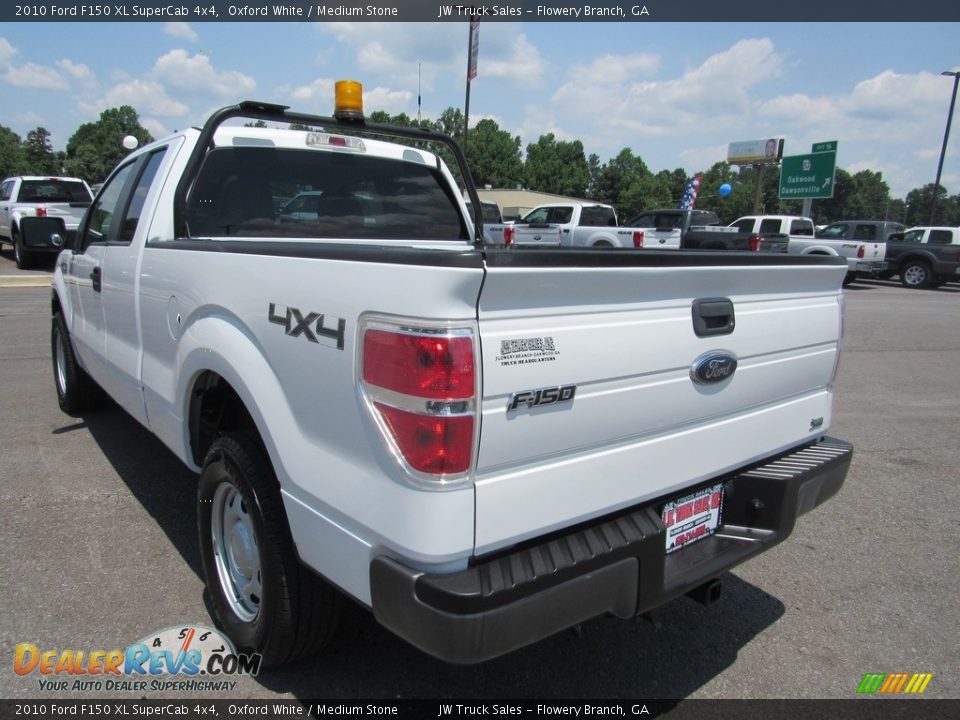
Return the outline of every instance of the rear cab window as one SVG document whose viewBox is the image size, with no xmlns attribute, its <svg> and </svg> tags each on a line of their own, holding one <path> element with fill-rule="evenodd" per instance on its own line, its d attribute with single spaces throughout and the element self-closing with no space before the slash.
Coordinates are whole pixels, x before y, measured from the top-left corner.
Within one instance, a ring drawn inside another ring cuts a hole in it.
<svg viewBox="0 0 960 720">
<path fill-rule="evenodd" d="M 586 207 L 582 207 L 579 224 L 581 226 L 599 227 L 597 226 L 607 227 L 616 226 L 617 224 L 615 212 L 613 208 L 601 206 L 590 206 Z"/>
<path fill-rule="evenodd" d="M 440 170 L 421 161 L 402 160 L 367 154 L 259 145 L 217 147 L 207 154 L 188 201 L 186 218 L 191 238 L 235 236 L 308 239 L 405 240 L 467 240 L 468 233 L 456 199 Z M 409 151 L 422 160 L 421 154 Z"/>
<path fill-rule="evenodd" d="M 86 187 L 82 182 L 73 180 L 65 180 L 57 178 L 46 178 L 38 180 L 24 180 L 21 185 L 18 200 L 20 202 L 73 203 L 89 203 L 92 198 Z"/>
</svg>

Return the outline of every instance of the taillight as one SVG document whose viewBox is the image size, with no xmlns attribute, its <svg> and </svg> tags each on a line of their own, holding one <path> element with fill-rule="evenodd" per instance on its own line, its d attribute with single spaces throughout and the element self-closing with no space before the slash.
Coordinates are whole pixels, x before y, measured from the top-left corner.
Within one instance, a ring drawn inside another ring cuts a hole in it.
<svg viewBox="0 0 960 720">
<path fill-rule="evenodd" d="M 644 242 L 644 231 L 633 231 L 633 244 L 634 248 L 639 249 L 643 248 Z"/>
<path fill-rule="evenodd" d="M 509 226 L 505 227 L 503 232 L 504 244 L 509 246 L 513 244 L 515 233 L 515 227 Z"/>
<path fill-rule="evenodd" d="M 38 207 L 36 210 L 36 217 L 43 217 L 47 216 L 47 211 L 45 207 Z"/>
<path fill-rule="evenodd" d="M 865 256 L 865 245 L 861 244 L 858 249 L 857 256 L 859 259 L 863 259 Z"/>
<path fill-rule="evenodd" d="M 421 328 L 393 325 L 385 321 L 375 321 L 368 324 L 362 335 L 360 374 L 364 391 L 381 429 L 392 448 L 415 478 L 433 483 L 455 481 L 470 471 L 474 451 L 477 386 L 473 332 L 471 328 Z"/>
<path fill-rule="evenodd" d="M 749 239 L 749 247 L 751 251 L 757 252 L 759 251 L 763 241 L 762 237 L 758 235 L 752 235 Z"/>
<path fill-rule="evenodd" d="M 363 373 L 364 381 L 395 392 L 430 399 L 468 399 L 474 396 L 474 374 L 472 338 L 406 334 L 368 328 L 365 334 L 363 353 Z"/>
</svg>

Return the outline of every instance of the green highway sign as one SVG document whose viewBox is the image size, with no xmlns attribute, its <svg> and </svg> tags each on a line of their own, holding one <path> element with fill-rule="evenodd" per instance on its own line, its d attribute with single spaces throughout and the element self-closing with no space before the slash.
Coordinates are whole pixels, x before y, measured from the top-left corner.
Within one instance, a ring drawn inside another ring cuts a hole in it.
<svg viewBox="0 0 960 720">
<path fill-rule="evenodd" d="M 823 152 L 782 158 L 779 192 L 779 199 L 820 199 L 833 197 L 834 183 L 833 184 L 836 156 L 835 152 Z"/>
<path fill-rule="evenodd" d="M 811 152 L 815 153 L 828 152 L 836 153 L 837 151 L 838 141 L 825 141 L 827 142 L 813 143 Z"/>
</svg>

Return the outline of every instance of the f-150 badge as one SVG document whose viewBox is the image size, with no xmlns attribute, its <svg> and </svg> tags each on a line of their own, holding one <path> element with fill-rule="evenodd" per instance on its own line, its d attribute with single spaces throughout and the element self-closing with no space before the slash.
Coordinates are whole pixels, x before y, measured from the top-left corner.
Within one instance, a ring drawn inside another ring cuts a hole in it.
<svg viewBox="0 0 960 720">
<path fill-rule="evenodd" d="M 713 384 L 722 382 L 733 376 L 737 368 L 738 364 L 736 356 L 726 351 L 712 351 L 697 358 L 691 366 L 690 377 L 696 384 Z"/>
<path fill-rule="evenodd" d="M 523 408 L 530 409 L 536 407 L 573 401 L 576 390 L 576 385 L 568 385 L 513 393 L 509 399 L 507 408 L 508 412 Z"/>
</svg>

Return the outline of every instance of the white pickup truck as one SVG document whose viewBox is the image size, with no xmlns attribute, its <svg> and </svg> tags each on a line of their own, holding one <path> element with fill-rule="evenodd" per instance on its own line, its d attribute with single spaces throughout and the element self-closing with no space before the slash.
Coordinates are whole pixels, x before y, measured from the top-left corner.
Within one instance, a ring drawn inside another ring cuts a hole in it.
<svg viewBox="0 0 960 720">
<path fill-rule="evenodd" d="M 0 250 L 5 242 L 12 245 L 17 266 L 22 269 L 32 267 L 43 254 L 50 256 L 61 251 L 63 241 L 74 233 L 86 209 L 91 204 L 92 194 L 88 185 L 80 178 L 62 177 L 17 176 L 9 178 L 0 183 Z M 28 217 L 44 217 L 60 221 L 62 232 L 33 233 L 26 236 L 21 232 L 21 220 Z M 58 237 L 62 243 L 55 244 Z"/>
<path fill-rule="evenodd" d="M 184 512 L 197 508 L 201 559 L 216 621 L 241 651 L 260 653 L 265 664 L 281 664 L 316 650 L 331 638 L 345 593 L 372 611 L 378 622 L 425 651 L 450 662 L 477 662 L 502 654 L 604 613 L 631 618 L 687 593 L 715 601 L 723 572 L 787 538 L 798 518 L 839 491 L 852 458 L 852 446 L 827 436 L 840 352 L 845 264 L 833 258 L 780 255 L 508 248 L 483 243 L 444 163 L 423 144 L 441 143 L 471 177 L 458 145 L 443 134 L 364 123 L 361 115 L 317 117 L 249 101 L 217 111 L 201 130 L 187 129 L 136 150 L 113 172 L 54 271 L 51 339 L 58 404 L 68 413 L 87 412 L 103 390 L 199 474 L 198 503 L 184 499 Z M 279 220 L 274 197 L 321 192 L 315 216 Z M 283 122 L 324 128 L 323 133 L 280 129 Z M 417 147 L 372 139 L 372 134 L 416 141 Z M 268 128 L 242 127 L 244 119 L 265 120 Z"/>
<path fill-rule="evenodd" d="M 876 242 L 861 240 L 821 238 L 815 237 L 815 227 L 812 219 L 800 216 L 778 215 L 744 216 L 729 225 L 741 231 L 760 234 L 781 233 L 789 236 L 788 252 L 797 255 L 815 255 L 844 257 L 848 265 L 848 273 L 843 284 L 847 284 L 860 275 L 877 276 L 887 268 L 885 257 L 886 246 L 884 242 Z"/>
<path fill-rule="evenodd" d="M 641 248 L 643 243 L 643 232 L 639 229 L 619 227 L 614 207 L 608 205 L 584 202 L 539 205 L 517 222 L 489 228 L 490 235 L 499 242 L 502 236 L 505 245 L 546 247 L 550 246 L 608 248 L 616 247 Z"/>
</svg>

